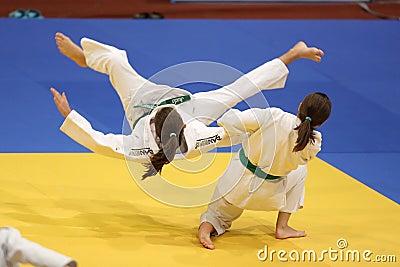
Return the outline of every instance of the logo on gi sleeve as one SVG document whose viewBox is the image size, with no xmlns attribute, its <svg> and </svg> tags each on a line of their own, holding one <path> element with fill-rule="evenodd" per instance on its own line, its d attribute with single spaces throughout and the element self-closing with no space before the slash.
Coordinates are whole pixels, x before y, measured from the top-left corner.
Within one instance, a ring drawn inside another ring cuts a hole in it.
<svg viewBox="0 0 400 267">
<path fill-rule="evenodd" d="M 221 138 L 217 133 L 217 135 L 210 137 L 196 140 L 195 149 L 198 149 L 199 147 L 203 147 L 208 145 L 216 143 L 221 140 Z"/>
<path fill-rule="evenodd" d="M 153 150 L 150 148 L 142 148 L 138 149 L 131 149 L 130 153 L 129 151 L 129 156 L 136 157 L 143 156 L 147 156 L 149 154 L 154 154 Z"/>
</svg>

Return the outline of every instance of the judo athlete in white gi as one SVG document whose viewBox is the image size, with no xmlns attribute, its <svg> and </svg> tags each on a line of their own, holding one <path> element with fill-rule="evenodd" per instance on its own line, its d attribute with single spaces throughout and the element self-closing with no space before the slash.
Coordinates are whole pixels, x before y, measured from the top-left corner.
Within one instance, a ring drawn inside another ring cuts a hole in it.
<svg viewBox="0 0 400 267">
<path fill-rule="evenodd" d="M 206 212 L 201 215 L 198 237 L 200 242 L 206 248 L 211 249 L 215 248 L 210 236 L 223 234 L 242 213 L 244 209 L 263 211 L 279 210 L 276 226 L 275 237 L 281 239 L 306 236 L 305 231 L 299 231 L 287 226 L 290 215 L 303 207 L 304 199 L 304 185 L 307 172 L 306 163 L 315 157 L 320 150 L 322 138 L 321 133 L 315 130 L 327 120 L 331 111 L 331 101 L 324 93 L 313 93 L 305 97 L 299 106 L 297 116 L 283 111 L 279 108 L 251 109 L 241 112 L 237 110 L 229 110 L 218 120 L 218 124 L 224 127 L 229 135 L 234 135 L 245 132 L 249 134 L 248 138 L 242 142 L 242 148 L 232 159 L 228 168 L 219 180 L 213 197 Z"/>
<path fill-rule="evenodd" d="M 125 51 L 85 38 L 81 39 L 81 47 L 72 42 L 70 38 L 61 33 L 56 33 L 56 41 L 60 52 L 82 67 L 89 67 L 99 72 L 109 75 L 110 81 L 120 97 L 128 121 L 133 130 L 130 135 L 104 134 L 93 129 L 90 123 L 75 110 L 71 111 L 65 93 L 61 94 L 55 89 L 50 89 L 54 96 L 54 100 L 60 112 L 66 119 L 61 127 L 62 131 L 77 142 L 96 153 L 119 158 L 123 158 L 148 164 L 148 169 L 143 178 L 154 175 L 162 170 L 163 165 L 169 163 L 174 159 L 195 157 L 218 146 L 230 146 L 231 142 L 222 127 L 206 127 L 219 117 L 231 107 L 262 90 L 280 88 L 284 86 L 288 72 L 287 65 L 299 58 L 306 58 L 319 62 L 323 53 L 320 49 L 307 47 L 305 43 L 300 42 L 282 56 L 266 63 L 246 74 L 231 84 L 217 90 L 193 94 L 181 89 L 152 83 L 139 75 L 130 65 Z"/>
<path fill-rule="evenodd" d="M 26 264 L 30 264 L 39 267 L 76 267 L 77 265 L 76 261 L 55 251 L 48 249 L 38 244 L 23 238 L 17 229 L 10 227 L 2 227 L 0 230 L 0 267 L 20 267 L 19 263 Z"/>
</svg>

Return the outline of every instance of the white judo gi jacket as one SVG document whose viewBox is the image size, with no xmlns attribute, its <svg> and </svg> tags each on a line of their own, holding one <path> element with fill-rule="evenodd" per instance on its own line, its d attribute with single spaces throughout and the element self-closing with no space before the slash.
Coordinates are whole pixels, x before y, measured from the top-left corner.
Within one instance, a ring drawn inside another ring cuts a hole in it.
<svg viewBox="0 0 400 267">
<path fill-rule="evenodd" d="M 275 59 L 266 63 L 244 75 L 234 82 L 217 90 L 192 94 L 182 89 L 156 84 L 140 76 L 130 65 L 125 51 L 87 38 L 82 38 L 81 43 L 88 66 L 94 70 L 109 75 L 110 81 L 120 97 L 128 122 L 133 129 L 131 134 L 127 135 L 117 134 L 104 134 L 93 129 L 90 123 L 76 111 L 72 111 L 67 117 L 60 129 L 74 140 L 92 151 L 103 155 L 141 162 L 147 162 L 149 156 L 159 150 L 151 130 L 150 121 L 154 116 L 158 108 L 166 107 L 161 106 L 154 109 L 151 113 L 146 115 L 146 110 L 139 107 L 146 105 L 158 104 L 167 99 L 189 96 L 190 100 L 175 106 L 186 124 L 184 131 L 185 138 L 188 145 L 188 150 L 184 155 L 176 154 L 176 159 L 184 157 L 189 158 L 197 156 L 218 146 L 230 146 L 231 143 L 223 128 L 206 126 L 218 118 L 227 110 L 243 100 L 259 92 L 259 91 L 284 87 L 288 73 L 288 69 L 280 59 Z"/>
<path fill-rule="evenodd" d="M 290 189 L 296 184 L 304 181 L 307 172 L 307 168 L 298 165 L 304 165 L 315 157 L 321 149 L 322 136 L 320 132 L 314 130 L 315 141 L 308 144 L 303 151 L 292 152 L 298 136 L 294 128 L 300 124 L 300 120 L 294 115 L 277 108 L 268 108 L 266 109 L 251 109 L 241 112 L 237 110 L 231 110 L 226 113 L 218 120 L 218 124 L 224 127 L 227 133 L 231 135 L 237 135 L 245 132 L 249 133 L 249 137 L 242 142 L 243 150 L 249 161 L 260 168 L 264 172 L 281 178 L 273 180 L 259 178 L 247 169 L 239 159 L 239 153 L 233 157 L 228 168 L 219 180 L 213 200 L 223 197 L 230 203 L 243 209 L 271 211 L 272 210 L 279 210 L 292 213 L 304 205 L 304 189 L 290 193 Z M 289 182 L 291 187 L 287 188 Z M 290 199 L 289 204 L 286 199 Z M 287 179 L 288 175 L 291 180 Z"/>
</svg>

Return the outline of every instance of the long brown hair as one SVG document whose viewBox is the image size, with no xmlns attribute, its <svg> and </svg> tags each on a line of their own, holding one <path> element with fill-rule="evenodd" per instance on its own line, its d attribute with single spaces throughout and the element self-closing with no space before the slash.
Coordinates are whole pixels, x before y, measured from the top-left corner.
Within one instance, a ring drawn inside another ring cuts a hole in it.
<svg viewBox="0 0 400 267">
<path fill-rule="evenodd" d="M 146 172 L 142 175 L 142 179 L 161 173 L 163 166 L 170 163 L 174 158 L 177 150 L 182 144 L 182 147 L 187 147 L 185 139 L 183 132 L 185 126 L 181 117 L 175 108 L 169 107 L 159 109 L 156 114 L 154 119 L 156 135 L 160 141 L 160 150 L 156 153 L 150 156 L 150 163 L 143 164 L 147 167 Z"/>
<path fill-rule="evenodd" d="M 314 143 L 314 130 L 319 126 L 323 124 L 328 118 L 331 112 L 331 108 L 332 104 L 330 100 L 326 94 L 317 92 L 307 95 L 300 105 L 298 114 L 297 115 L 301 122 L 294 130 L 298 130 L 298 136 L 295 147 L 293 148 L 293 152 L 297 152 L 303 150 L 307 145 L 310 141 Z"/>
</svg>

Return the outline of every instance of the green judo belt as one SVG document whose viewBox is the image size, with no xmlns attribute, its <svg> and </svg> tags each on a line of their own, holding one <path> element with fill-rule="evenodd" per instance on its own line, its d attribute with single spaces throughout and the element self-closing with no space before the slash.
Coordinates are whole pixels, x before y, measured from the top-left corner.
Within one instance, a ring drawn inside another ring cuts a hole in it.
<svg viewBox="0 0 400 267">
<path fill-rule="evenodd" d="M 138 121 L 142 118 L 150 114 L 156 107 L 169 104 L 178 105 L 188 101 L 192 99 L 191 98 L 190 95 L 185 95 L 176 97 L 173 98 L 167 99 L 163 101 L 158 104 L 145 104 L 134 106 L 134 108 L 145 108 L 149 110 L 146 112 L 134 122 L 133 127 L 134 128 Z"/>
<path fill-rule="evenodd" d="M 243 150 L 244 149 L 240 149 L 239 156 L 241 163 L 251 172 L 255 175 L 260 178 L 269 180 L 273 180 L 281 178 L 281 176 L 276 176 L 268 174 L 263 171 L 257 166 L 250 162 L 250 161 L 246 156 Z"/>
</svg>

